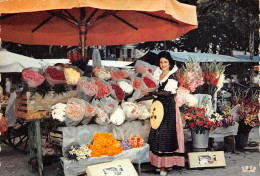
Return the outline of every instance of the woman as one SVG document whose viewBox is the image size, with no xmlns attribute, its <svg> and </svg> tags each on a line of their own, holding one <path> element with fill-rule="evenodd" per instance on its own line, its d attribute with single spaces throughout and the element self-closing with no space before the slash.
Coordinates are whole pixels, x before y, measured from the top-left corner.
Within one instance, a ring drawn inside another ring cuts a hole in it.
<svg viewBox="0 0 260 176">
<path fill-rule="evenodd" d="M 155 71 L 153 76 L 158 80 L 159 87 L 157 92 L 149 93 L 149 96 L 146 96 L 138 100 L 139 101 L 150 99 L 158 100 L 162 103 L 164 110 L 164 116 L 160 126 L 156 129 L 151 128 L 149 136 L 148 142 L 150 146 L 150 153 L 149 157 L 151 164 L 160 169 L 160 175 L 167 175 L 166 167 L 167 168 L 171 169 L 173 165 L 185 167 L 184 148 L 184 138 L 181 118 L 179 108 L 176 104 L 175 100 L 176 90 L 178 88 L 178 84 L 176 75 L 177 67 L 174 63 L 173 59 L 171 58 L 170 53 L 163 51 L 158 54 L 159 59 L 159 63 L 160 69 L 159 68 Z"/>
</svg>

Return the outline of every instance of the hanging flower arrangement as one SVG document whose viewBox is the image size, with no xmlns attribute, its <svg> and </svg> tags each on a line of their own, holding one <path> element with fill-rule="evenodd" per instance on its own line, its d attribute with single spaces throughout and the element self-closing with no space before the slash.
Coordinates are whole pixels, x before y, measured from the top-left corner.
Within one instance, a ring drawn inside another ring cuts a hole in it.
<svg viewBox="0 0 260 176">
<path fill-rule="evenodd" d="M 117 141 L 111 133 L 103 133 L 97 132 L 93 138 L 93 144 L 89 144 L 88 146 L 91 150 L 91 156 L 94 157 L 99 157 L 103 155 L 106 155 L 111 156 L 116 155 L 122 152 L 123 150 L 123 149 L 120 144 L 120 141 Z"/>
</svg>

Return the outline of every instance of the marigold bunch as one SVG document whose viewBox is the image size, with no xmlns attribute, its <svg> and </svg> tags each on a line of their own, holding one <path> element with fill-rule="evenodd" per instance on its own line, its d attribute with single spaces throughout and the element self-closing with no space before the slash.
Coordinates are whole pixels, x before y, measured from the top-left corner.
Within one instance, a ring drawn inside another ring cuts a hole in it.
<svg viewBox="0 0 260 176">
<path fill-rule="evenodd" d="M 103 133 L 97 132 L 93 138 L 93 144 L 89 144 L 88 146 L 91 150 L 92 151 L 91 154 L 92 157 L 99 157 L 103 155 L 106 155 L 111 156 L 116 155 L 122 152 L 123 150 L 123 149 L 120 144 L 120 141 L 117 141 L 111 133 Z"/>
</svg>

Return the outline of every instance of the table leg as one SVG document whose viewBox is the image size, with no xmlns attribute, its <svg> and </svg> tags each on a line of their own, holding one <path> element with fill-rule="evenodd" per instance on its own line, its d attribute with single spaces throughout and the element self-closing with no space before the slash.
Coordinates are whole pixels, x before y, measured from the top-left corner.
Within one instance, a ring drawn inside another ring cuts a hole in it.
<svg viewBox="0 0 260 176">
<path fill-rule="evenodd" d="M 235 153 L 235 137 L 236 136 L 232 135 L 232 153 Z"/>
<path fill-rule="evenodd" d="M 138 164 L 138 175 L 141 176 L 141 164 Z"/>
<path fill-rule="evenodd" d="M 37 149 L 37 153 L 38 167 L 40 175 L 41 176 L 42 176 L 43 167 L 42 156 L 42 147 L 41 132 L 40 125 L 40 121 L 36 121 L 35 123 L 36 129 L 36 135 Z"/>
</svg>

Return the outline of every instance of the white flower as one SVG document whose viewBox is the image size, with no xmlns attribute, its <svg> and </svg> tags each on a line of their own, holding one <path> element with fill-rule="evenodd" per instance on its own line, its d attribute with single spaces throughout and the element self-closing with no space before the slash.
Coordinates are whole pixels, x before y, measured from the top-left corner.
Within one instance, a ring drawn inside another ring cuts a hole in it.
<svg viewBox="0 0 260 176">
<path fill-rule="evenodd" d="M 119 106 L 118 106 L 115 111 L 111 114 L 110 119 L 111 122 L 116 125 L 120 125 L 123 124 L 124 120 L 125 122 L 125 115 L 123 109 Z"/>
<path fill-rule="evenodd" d="M 119 81 L 118 84 L 122 90 L 126 93 L 131 94 L 133 91 L 134 90 L 132 85 L 128 83 L 125 81 Z"/>
</svg>

